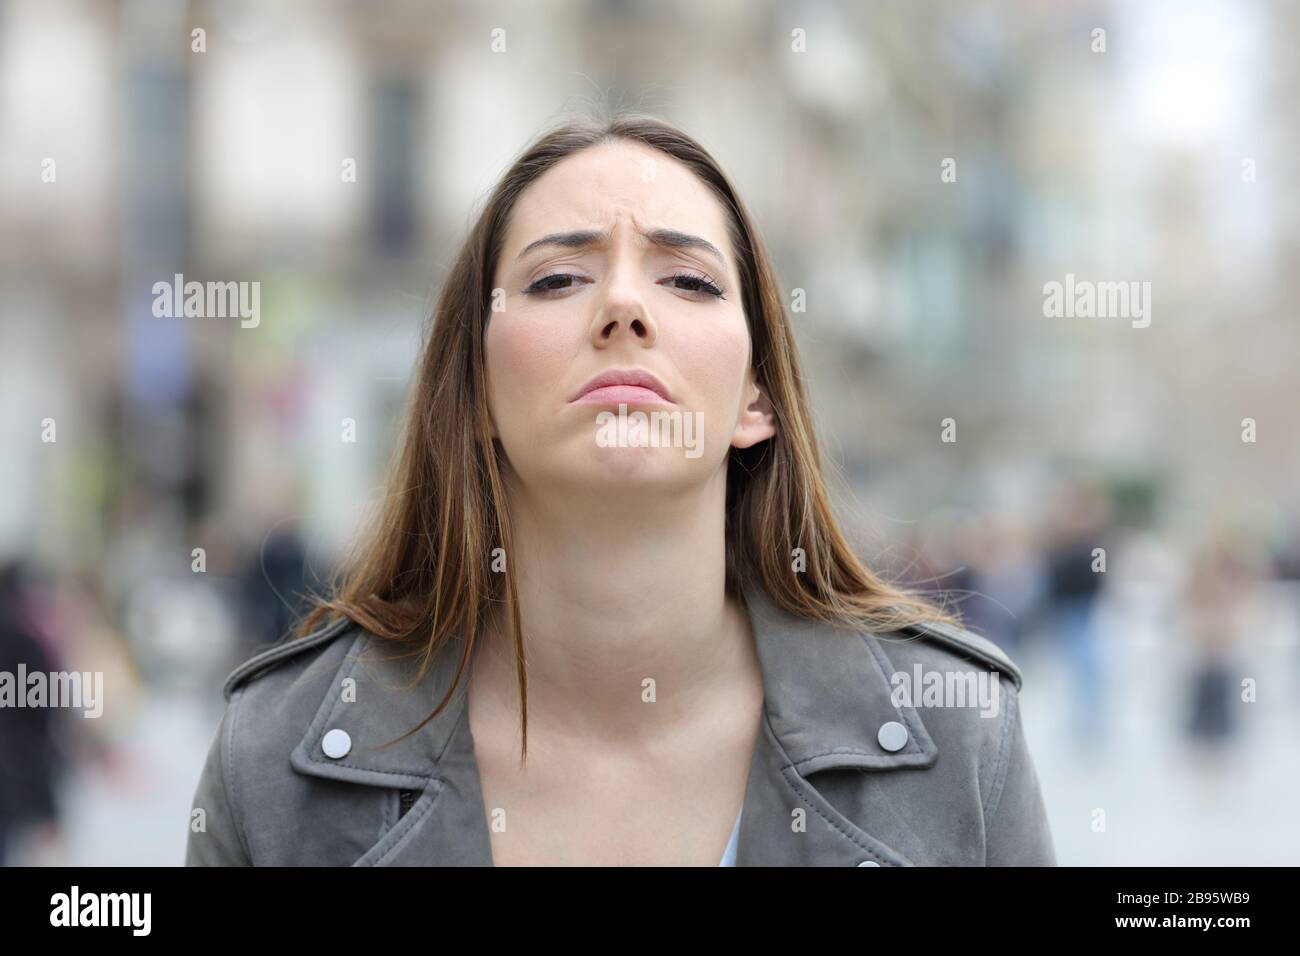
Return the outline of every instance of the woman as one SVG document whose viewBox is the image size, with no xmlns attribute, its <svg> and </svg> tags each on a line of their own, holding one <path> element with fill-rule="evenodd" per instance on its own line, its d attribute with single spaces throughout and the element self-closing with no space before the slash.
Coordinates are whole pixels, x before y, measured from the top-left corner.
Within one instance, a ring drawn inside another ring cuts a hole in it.
<svg viewBox="0 0 1300 956">
<path fill-rule="evenodd" d="M 1052 842 L 1016 706 L 1020 672 L 992 643 L 962 631 L 941 611 L 877 579 L 849 549 L 829 510 L 794 340 L 771 265 L 748 214 L 719 165 L 691 138 L 655 118 L 623 116 L 606 125 L 571 124 L 545 134 L 519 157 L 490 196 L 443 288 L 413 384 L 406 425 L 381 518 L 333 593 L 304 620 L 298 637 L 249 660 L 226 681 L 227 710 L 197 790 L 186 861 L 193 864 L 746 865 L 1054 864 Z M 929 708 L 898 691 L 920 673 L 971 676 L 1001 689 L 1000 706 Z"/>
</svg>

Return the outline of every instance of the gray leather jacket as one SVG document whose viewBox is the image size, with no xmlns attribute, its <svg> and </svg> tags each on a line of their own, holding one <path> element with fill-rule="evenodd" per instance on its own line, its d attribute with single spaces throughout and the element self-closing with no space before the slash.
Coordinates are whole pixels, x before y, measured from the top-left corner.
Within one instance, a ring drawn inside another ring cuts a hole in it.
<svg viewBox="0 0 1300 956">
<path fill-rule="evenodd" d="M 884 637 L 839 630 L 787 614 L 757 590 L 746 594 L 763 675 L 766 704 L 742 808 L 736 865 L 865 866 L 954 865 L 1056 865 L 1054 846 L 1019 709 L 1020 670 L 995 644 L 969 632 L 936 625 Z M 445 647 L 421 683 L 404 690 L 416 674 L 411 662 L 382 659 L 374 637 L 346 619 L 258 654 L 235 670 L 223 686 L 228 704 L 196 789 L 186 865 L 492 865 L 488 824 L 467 716 L 464 681 L 452 703 L 420 732 L 385 750 L 376 746 L 407 732 L 429 713 L 451 682 L 460 647 Z M 943 686 L 968 690 L 965 706 L 936 693 Z M 995 691 L 981 702 L 972 692 L 977 683 Z"/>
</svg>

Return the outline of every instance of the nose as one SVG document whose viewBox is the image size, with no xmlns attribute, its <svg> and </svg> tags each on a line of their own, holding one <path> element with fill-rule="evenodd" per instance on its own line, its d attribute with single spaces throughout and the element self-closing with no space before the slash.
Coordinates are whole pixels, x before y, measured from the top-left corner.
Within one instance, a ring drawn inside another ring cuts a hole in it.
<svg viewBox="0 0 1300 956">
<path fill-rule="evenodd" d="M 643 291 L 640 287 L 641 278 L 638 274 L 632 256 L 623 256 L 620 262 L 615 264 L 609 276 L 607 291 L 593 319 L 591 330 L 592 345 L 598 349 L 605 349 L 625 343 L 640 345 L 644 348 L 653 346 L 657 338 L 658 328 L 646 305 Z"/>
</svg>

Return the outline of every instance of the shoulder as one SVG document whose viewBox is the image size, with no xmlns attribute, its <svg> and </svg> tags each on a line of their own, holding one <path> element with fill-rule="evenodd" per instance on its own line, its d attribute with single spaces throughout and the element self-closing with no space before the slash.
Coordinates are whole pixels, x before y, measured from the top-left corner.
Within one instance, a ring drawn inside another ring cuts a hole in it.
<svg viewBox="0 0 1300 956">
<path fill-rule="evenodd" d="M 921 714 L 939 749 L 959 755 L 959 760 L 946 762 L 950 772 L 956 772 L 970 792 L 977 793 L 983 822 L 984 865 L 1055 866 L 1056 856 L 1051 828 L 1021 709 L 1022 673 L 1008 654 L 994 642 L 964 628 L 930 622 L 891 632 L 893 640 L 881 640 L 899 672 L 912 671 L 911 679 L 905 679 L 915 713 Z"/>
<path fill-rule="evenodd" d="M 343 843 L 367 840 L 356 828 L 368 826 L 369 797 L 357 792 L 345 800 L 332 781 L 328 794 L 320 786 L 322 774 L 303 770 L 304 748 L 314 753 L 320 742 L 321 724 L 340 702 L 340 680 L 361 672 L 359 661 L 373 635 L 350 619 L 339 619 L 302 636 L 268 646 L 235 668 L 224 681 L 225 708 L 195 793 L 194 806 L 204 808 L 206 829 L 188 839 L 187 862 L 198 864 L 300 865 L 300 861 L 322 862 L 330 852 L 328 841 L 301 841 L 302 826 L 285 828 L 285 819 L 348 832 L 339 838 Z M 326 805 L 340 811 L 330 823 L 320 818 Z M 350 813 L 361 805 L 367 809 L 350 822 Z M 377 790 L 366 790 L 381 801 L 388 799 Z"/>
<path fill-rule="evenodd" d="M 975 669 L 997 674 L 1000 680 L 1009 681 L 1015 691 L 1020 691 L 1024 678 L 1019 667 L 1008 653 L 991 640 L 962 627 L 940 622 L 926 622 L 908 625 L 895 631 L 874 633 L 892 657 L 897 657 L 941 670 L 950 670 L 957 668 Z"/>
<path fill-rule="evenodd" d="M 322 660 L 326 666 L 351 642 L 343 639 L 357 636 L 358 625 L 350 619 L 343 617 L 320 627 L 304 636 L 282 640 L 256 653 L 233 670 L 224 681 L 222 690 L 224 698 L 229 701 L 236 692 L 289 665 L 288 670 L 299 672 Z M 335 667 L 339 661 L 334 659 Z"/>
<path fill-rule="evenodd" d="M 194 795 L 192 807 L 203 810 L 204 827 L 189 833 L 186 852 L 186 865 L 246 865 L 265 858 L 266 842 L 257 822 L 265 817 L 256 807 L 269 803 L 281 808 L 294 805 L 293 775 L 289 771 L 291 751 L 304 734 L 352 642 L 346 638 L 356 630 L 349 620 L 335 621 L 303 637 L 282 641 L 263 649 L 235 668 L 224 682 L 225 709 L 211 742 Z"/>
<path fill-rule="evenodd" d="M 366 638 L 368 633 L 346 617 L 300 637 L 285 640 L 260 651 L 234 669 L 225 680 L 222 691 L 226 701 L 223 732 L 226 736 L 225 758 L 244 779 L 256 779 L 288 766 L 288 757 L 313 724 L 326 698 L 336 695 L 335 685 L 340 671 Z"/>
<path fill-rule="evenodd" d="M 999 787 L 1021 726 L 1020 701 L 1023 682 L 1022 671 L 1009 654 L 989 639 L 960 626 L 931 622 L 871 634 L 889 662 L 888 682 L 893 706 L 904 709 L 923 723 L 940 752 L 961 754 L 979 768 L 980 779 L 993 782 L 986 798 Z"/>
</svg>

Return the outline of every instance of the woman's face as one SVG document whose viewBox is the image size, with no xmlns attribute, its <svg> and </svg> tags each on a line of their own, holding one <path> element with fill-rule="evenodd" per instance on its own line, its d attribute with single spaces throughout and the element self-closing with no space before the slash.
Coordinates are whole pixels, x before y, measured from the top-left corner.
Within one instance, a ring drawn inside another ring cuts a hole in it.
<svg viewBox="0 0 1300 956">
<path fill-rule="evenodd" d="M 751 344 L 742 304 L 735 255 L 728 241 L 724 210 L 707 187 L 674 158 L 637 143 L 618 141 L 592 147 L 564 159 L 533 182 L 517 199 L 494 275 L 495 297 L 485 336 L 489 411 L 514 474 L 532 491 L 610 490 L 622 486 L 670 492 L 705 483 L 725 468 L 729 447 L 747 447 L 773 435 L 775 425 L 751 371 Z M 605 373 L 624 379 L 601 386 L 591 380 Z M 654 377 L 636 382 L 639 372 Z"/>
</svg>

